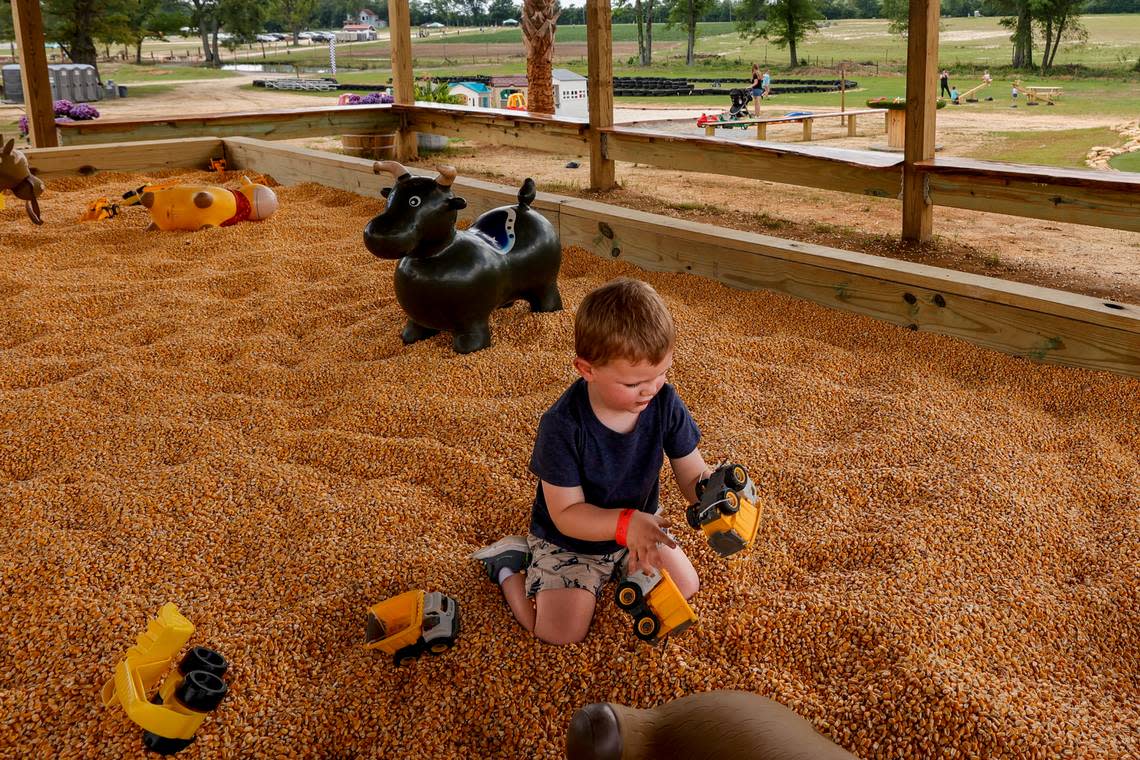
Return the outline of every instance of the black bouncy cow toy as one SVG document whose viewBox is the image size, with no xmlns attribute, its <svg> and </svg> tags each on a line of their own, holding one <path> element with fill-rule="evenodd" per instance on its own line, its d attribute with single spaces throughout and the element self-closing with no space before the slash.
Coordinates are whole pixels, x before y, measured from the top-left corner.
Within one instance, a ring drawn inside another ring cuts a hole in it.
<svg viewBox="0 0 1140 760">
<path fill-rule="evenodd" d="M 445 331 L 454 332 L 453 349 L 463 355 L 490 346 L 489 314 L 495 309 L 525 299 L 536 313 L 562 310 L 557 280 L 561 262 L 561 246 L 557 232 L 547 219 L 529 207 L 536 195 L 534 180 L 526 179 L 518 195 L 519 205 L 499 207 L 481 215 L 468 230 L 455 230 L 458 211 L 466 207 L 466 200 L 453 196 L 451 186 L 457 172 L 451 167 L 440 167 L 438 178 L 414 177 L 396 161 L 375 162 L 375 173 L 388 172 L 397 177 L 393 187 L 381 190 L 388 202 L 385 211 L 371 220 L 363 231 L 365 247 L 377 257 L 400 260 L 395 272 L 395 293 L 409 319 L 400 337 L 406 345 Z"/>
</svg>

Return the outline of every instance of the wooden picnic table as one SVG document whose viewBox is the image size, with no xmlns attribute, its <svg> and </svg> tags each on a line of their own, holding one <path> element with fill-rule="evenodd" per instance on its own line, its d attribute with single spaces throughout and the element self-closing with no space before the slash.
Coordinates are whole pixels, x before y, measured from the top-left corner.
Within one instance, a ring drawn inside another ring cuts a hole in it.
<svg viewBox="0 0 1140 760">
<path fill-rule="evenodd" d="M 1028 103 L 1035 103 L 1041 101 L 1052 104 L 1059 98 L 1062 93 L 1063 88 L 1058 86 L 1022 86 L 1021 89 L 1025 92 Z"/>
<path fill-rule="evenodd" d="M 795 116 L 750 118 L 719 122 L 709 122 L 705 124 L 705 133 L 709 136 L 715 136 L 715 128 L 722 127 L 756 126 L 757 139 L 762 140 L 766 139 L 766 132 L 768 124 L 803 122 L 803 141 L 811 141 L 813 120 L 836 117 L 847 118 L 848 136 L 856 136 L 856 117 L 861 114 L 881 113 L 882 109 L 867 108 L 833 112 L 821 112 Z"/>
</svg>

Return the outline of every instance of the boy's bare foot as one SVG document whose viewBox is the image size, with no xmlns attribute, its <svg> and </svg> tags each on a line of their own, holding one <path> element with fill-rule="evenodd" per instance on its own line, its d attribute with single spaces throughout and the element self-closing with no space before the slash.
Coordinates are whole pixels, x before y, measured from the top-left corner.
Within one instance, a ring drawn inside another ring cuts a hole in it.
<svg viewBox="0 0 1140 760">
<path fill-rule="evenodd" d="M 470 557 L 481 562 L 488 576 L 493 582 L 498 583 L 501 571 L 506 569 L 513 573 L 523 572 L 530 562 L 530 552 L 525 536 L 513 535 L 504 538 L 471 554 Z"/>
</svg>

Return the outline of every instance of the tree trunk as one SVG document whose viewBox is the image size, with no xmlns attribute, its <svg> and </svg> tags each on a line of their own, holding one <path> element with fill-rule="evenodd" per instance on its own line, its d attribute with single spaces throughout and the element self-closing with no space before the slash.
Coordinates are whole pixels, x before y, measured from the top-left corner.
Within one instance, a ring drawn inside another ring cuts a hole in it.
<svg viewBox="0 0 1140 760">
<path fill-rule="evenodd" d="M 1058 21 L 1053 44 L 1051 52 L 1047 54 L 1047 66 L 1049 70 L 1053 67 L 1056 55 L 1059 49 L 1064 29 L 1067 21 L 1067 17 L 1061 17 Z"/>
<path fill-rule="evenodd" d="M 645 20 L 642 0 L 636 0 L 634 7 L 635 21 L 637 26 L 638 46 L 638 57 L 641 66 L 646 66 L 645 29 Z"/>
<path fill-rule="evenodd" d="M 557 19 L 559 14 L 554 0 L 524 0 L 522 15 L 522 22 L 524 42 L 527 54 L 527 73 L 528 85 L 527 110 L 534 113 L 554 115 L 555 109 L 552 75 L 552 63 Z"/>
<path fill-rule="evenodd" d="M 1044 48 L 1041 67 L 1041 73 L 1044 74 L 1048 71 L 1049 65 L 1050 54 L 1053 42 L 1053 22 L 1051 18 L 1047 18 L 1044 25 Z"/>
<path fill-rule="evenodd" d="M 693 66 L 695 62 L 695 28 L 696 22 L 695 15 L 695 0 L 687 0 L 687 41 L 686 64 L 689 66 Z"/>
<path fill-rule="evenodd" d="M 1014 68 L 1033 68 L 1032 46 L 1033 42 L 1032 21 L 1032 15 L 1027 2 L 1020 7 L 1013 37 L 1013 51 L 1011 63 Z"/>
<path fill-rule="evenodd" d="M 143 43 L 141 38 L 136 44 L 136 50 L 135 61 L 137 65 L 142 65 L 142 59 L 141 55 L 142 45 Z"/>
<path fill-rule="evenodd" d="M 654 0 L 646 0 L 646 57 L 644 61 L 645 66 L 651 65 L 653 44 L 652 41 L 653 37 L 652 33 L 654 9 Z"/>
<path fill-rule="evenodd" d="M 796 36 L 795 17 L 789 16 L 787 24 L 787 35 L 790 53 L 790 66 L 795 69 L 799 65 L 796 48 Z"/>
</svg>

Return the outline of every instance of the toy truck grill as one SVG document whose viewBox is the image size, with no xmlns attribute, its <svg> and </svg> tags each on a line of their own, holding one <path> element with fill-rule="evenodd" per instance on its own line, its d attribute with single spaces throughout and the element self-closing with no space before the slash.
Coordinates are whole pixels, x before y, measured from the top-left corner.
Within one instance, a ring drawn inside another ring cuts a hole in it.
<svg viewBox="0 0 1140 760">
<path fill-rule="evenodd" d="M 703 530 L 712 548 L 723 557 L 728 557 L 747 547 L 754 539 L 758 529 L 762 508 L 759 504 L 755 486 L 744 467 L 738 464 L 728 464 L 719 468 L 706 480 L 698 483 L 697 490 L 700 503 L 689 506 L 686 512 L 687 521 L 692 528 Z"/>
</svg>

